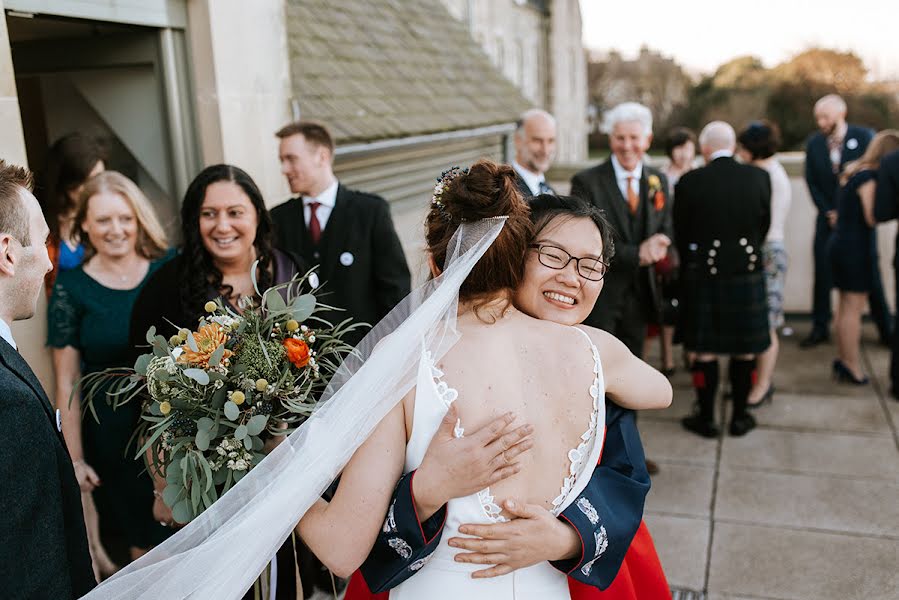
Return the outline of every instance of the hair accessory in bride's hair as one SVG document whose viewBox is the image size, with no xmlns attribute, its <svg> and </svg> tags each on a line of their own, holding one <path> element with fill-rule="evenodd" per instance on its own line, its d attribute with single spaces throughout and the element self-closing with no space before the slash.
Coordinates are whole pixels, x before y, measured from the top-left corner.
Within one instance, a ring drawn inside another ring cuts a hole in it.
<svg viewBox="0 0 899 600">
<path fill-rule="evenodd" d="M 455 166 L 447 170 L 443 171 L 441 175 L 437 180 L 433 193 L 431 203 L 438 211 L 446 222 L 452 222 L 452 218 L 445 205 L 442 201 L 442 195 L 448 184 L 455 179 L 461 176 L 468 174 L 469 168 L 462 168 Z"/>
</svg>

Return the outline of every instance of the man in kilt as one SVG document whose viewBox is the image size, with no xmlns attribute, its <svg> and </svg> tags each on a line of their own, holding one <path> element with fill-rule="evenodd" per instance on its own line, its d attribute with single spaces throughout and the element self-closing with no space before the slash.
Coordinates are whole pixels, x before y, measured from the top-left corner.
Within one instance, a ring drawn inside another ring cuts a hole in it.
<svg viewBox="0 0 899 600">
<path fill-rule="evenodd" d="M 698 409 L 681 422 L 686 429 L 704 437 L 718 437 L 719 431 L 714 412 L 719 376 L 718 355 L 730 355 L 729 375 L 733 400 L 733 411 L 729 429 L 731 435 L 742 436 L 755 427 L 755 419 L 747 412 L 747 398 L 752 385 L 756 356 L 770 345 L 764 274 L 760 252 L 770 224 L 771 183 L 767 172 L 757 167 L 737 163 L 733 158 L 736 142 L 735 130 L 727 123 L 718 121 L 707 124 L 698 139 L 707 166 L 684 174 L 676 186 L 673 214 L 675 238 L 682 261 L 683 290 L 679 328 L 686 349 L 697 354 L 692 369 Z"/>
</svg>

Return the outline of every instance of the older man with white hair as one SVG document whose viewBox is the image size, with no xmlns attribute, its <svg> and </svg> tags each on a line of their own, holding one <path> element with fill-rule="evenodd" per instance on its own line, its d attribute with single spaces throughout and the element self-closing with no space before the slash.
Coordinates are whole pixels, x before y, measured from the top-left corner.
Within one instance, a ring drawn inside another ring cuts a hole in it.
<svg viewBox="0 0 899 600">
<path fill-rule="evenodd" d="M 634 355 L 641 356 L 648 322 L 656 317 L 660 305 L 659 294 L 649 267 L 666 256 L 672 237 L 672 224 L 667 181 L 662 173 L 644 163 L 644 156 L 652 141 L 652 114 L 648 108 L 637 103 L 627 102 L 614 107 L 604 115 L 602 131 L 608 135 L 613 156 L 601 164 L 576 174 L 571 181 L 571 194 L 591 202 L 604 211 L 614 228 L 615 258 L 605 277 L 604 289 L 586 323 L 610 332 L 624 342 Z"/>
<path fill-rule="evenodd" d="M 676 203 L 673 212 L 675 238 L 682 262 L 681 333 L 685 348 L 696 355 L 692 369 L 698 410 L 681 422 L 686 429 L 704 437 L 717 437 L 720 431 L 715 418 L 715 402 L 719 377 L 718 355 L 730 355 L 729 375 L 732 392 L 733 408 L 729 429 L 731 435 L 742 436 L 755 427 L 755 421 L 748 411 L 747 399 L 751 389 L 756 356 L 770 346 L 766 292 L 761 252 L 770 223 L 771 182 L 767 172 L 757 167 L 738 163 L 733 158 L 737 135 L 729 124 L 715 120 L 701 131 L 699 142 L 707 166 L 684 174 L 675 188 Z"/>
<path fill-rule="evenodd" d="M 525 198 L 542 194 L 556 194 L 546 181 L 545 174 L 549 169 L 556 155 L 557 135 L 557 127 L 555 118 L 545 110 L 534 108 L 523 113 L 519 118 L 514 136 L 515 158 L 512 165 L 517 175 L 517 186 Z"/>
</svg>

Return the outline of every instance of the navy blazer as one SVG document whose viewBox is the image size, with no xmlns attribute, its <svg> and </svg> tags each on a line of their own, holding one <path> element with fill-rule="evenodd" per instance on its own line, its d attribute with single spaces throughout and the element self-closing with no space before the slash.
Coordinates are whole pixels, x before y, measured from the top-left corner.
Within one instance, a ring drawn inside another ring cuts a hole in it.
<svg viewBox="0 0 899 600">
<path fill-rule="evenodd" d="M 813 200 L 820 213 L 836 209 L 836 194 L 839 187 L 839 181 L 838 174 L 833 172 L 826 136 L 818 131 L 807 140 L 806 151 L 805 178 Z M 849 124 L 845 135 L 841 154 L 840 171 L 848 163 L 861 157 L 875 134 L 871 129 Z"/>
<path fill-rule="evenodd" d="M 321 302 L 345 310 L 322 317 L 335 323 L 350 318 L 355 322 L 375 325 L 411 292 L 411 279 L 405 256 L 391 217 L 390 208 L 386 200 L 376 195 L 355 191 L 339 185 L 335 202 L 317 247 L 313 245 L 306 228 L 302 198 L 294 198 L 272 209 L 271 213 L 278 247 L 298 255 L 309 265 L 319 265 L 318 274 L 322 285 Z M 366 331 L 357 329 L 343 339 L 352 345 L 357 344 Z"/>
<path fill-rule="evenodd" d="M 879 166 L 874 209 L 875 217 L 878 222 L 888 221 L 899 217 L 899 149 L 883 157 Z M 899 266 L 899 251 L 894 258 L 894 266 Z M 899 232 L 897 232 L 897 250 L 899 250 Z"/>
<path fill-rule="evenodd" d="M 645 467 L 645 459 L 633 412 L 606 401 L 606 433 L 601 459 L 585 489 L 571 505 L 558 517 L 567 522 L 577 531 L 582 543 L 581 554 L 575 559 L 550 562 L 552 566 L 580 582 L 605 590 L 615 578 L 642 520 L 645 499 L 650 487 L 650 479 Z M 424 522 L 419 521 L 414 505 L 412 482 L 415 470 L 403 476 L 395 490 L 386 521 L 360 571 L 372 593 L 381 593 L 395 587 L 415 574 L 436 549 L 440 541 L 446 516 L 446 505 Z"/>
<path fill-rule="evenodd" d="M 43 599 L 66 600 L 83 596 L 96 585 L 92 568 L 82 511 L 81 494 L 64 440 L 57 426 L 56 413 L 34 373 L 15 349 L 0 337 L 0 423 L 4 424 L 0 438 L 0 504 L 4 513 L 0 525 L 0 587 L 4 599 Z"/>
</svg>

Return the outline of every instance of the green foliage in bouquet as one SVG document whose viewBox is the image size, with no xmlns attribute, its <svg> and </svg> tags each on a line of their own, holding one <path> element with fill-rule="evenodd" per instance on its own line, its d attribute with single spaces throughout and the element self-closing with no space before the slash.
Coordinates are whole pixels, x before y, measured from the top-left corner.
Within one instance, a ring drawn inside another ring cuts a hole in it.
<svg viewBox="0 0 899 600">
<path fill-rule="evenodd" d="M 172 509 L 174 520 L 185 524 L 200 514 L 265 457 L 265 449 L 292 431 L 313 412 L 318 398 L 345 355 L 353 349 L 340 340 L 349 331 L 361 325 L 345 320 L 334 327 L 316 314 L 336 308 L 319 303 L 312 293 L 299 294 L 308 276 L 271 288 L 261 295 L 261 304 L 244 297 L 239 314 L 221 300 L 207 302 L 196 332 L 185 328 L 167 340 L 152 327 L 145 336 L 153 351 L 138 358 L 133 369 L 113 369 L 87 376 L 79 383 L 85 405 L 97 416 L 92 404 L 99 390 L 109 387 L 106 400 L 115 406 L 136 400 L 143 402 L 142 421 L 135 435 L 141 445 L 136 457 L 145 459 L 151 472 L 165 474 L 166 484 L 162 500 Z"/>
</svg>

